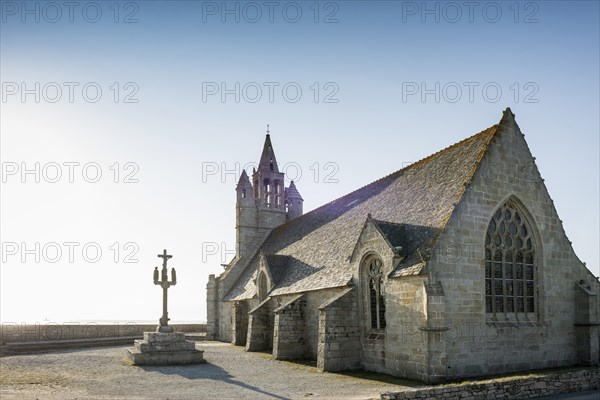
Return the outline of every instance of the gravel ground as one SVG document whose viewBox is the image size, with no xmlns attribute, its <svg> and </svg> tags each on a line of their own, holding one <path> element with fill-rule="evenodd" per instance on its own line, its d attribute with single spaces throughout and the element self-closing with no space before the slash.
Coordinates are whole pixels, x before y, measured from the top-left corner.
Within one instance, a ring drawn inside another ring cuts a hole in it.
<svg viewBox="0 0 600 400">
<path fill-rule="evenodd" d="M 128 365 L 125 359 L 126 347 L 115 347 L 64 351 L 42 354 L 15 356 L 0 359 L 0 396 L 1 400 L 24 399 L 55 400 L 81 399 L 126 399 L 130 400 L 149 399 L 355 399 L 379 398 L 380 393 L 418 385 L 418 383 L 370 373 L 340 374 L 318 372 L 316 368 L 310 365 L 272 360 L 269 354 L 244 352 L 243 348 L 216 342 L 208 342 L 198 346 L 204 353 L 206 364 L 188 366 L 156 367 L 139 367 Z"/>
</svg>

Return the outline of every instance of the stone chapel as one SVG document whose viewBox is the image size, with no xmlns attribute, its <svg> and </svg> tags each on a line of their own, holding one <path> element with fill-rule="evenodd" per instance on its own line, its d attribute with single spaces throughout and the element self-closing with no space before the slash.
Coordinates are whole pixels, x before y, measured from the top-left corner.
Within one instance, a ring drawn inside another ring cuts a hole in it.
<svg viewBox="0 0 600 400">
<path fill-rule="evenodd" d="M 279 171 L 271 139 L 267 133 L 259 165 L 251 177 L 243 170 L 236 188 L 236 254 L 220 276 L 210 275 L 207 287 L 208 338 L 245 346 L 246 351 L 269 351 L 277 359 L 313 359 L 322 371 L 362 369 L 434 383 L 466 377 L 563 366 L 599 364 L 600 282 L 576 256 L 531 153 L 510 109 L 505 109 L 500 123 L 307 213 L 303 214 L 303 199 L 293 181 L 285 188 L 283 173 Z"/>
</svg>

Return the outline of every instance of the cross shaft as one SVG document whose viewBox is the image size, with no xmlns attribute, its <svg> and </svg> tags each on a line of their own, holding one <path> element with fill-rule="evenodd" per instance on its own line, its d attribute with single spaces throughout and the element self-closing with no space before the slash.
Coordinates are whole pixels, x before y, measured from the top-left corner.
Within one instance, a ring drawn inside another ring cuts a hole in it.
<svg viewBox="0 0 600 400">
<path fill-rule="evenodd" d="M 155 267 L 153 279 L 155 285 L 160 285 L 163 290 L 163 314 L 159 321 L 158 331 L 163 332 L 172 332 L 173 328 L 168 325 L 169 318 L 168 317 L 168 311 L 167 307 L 168 303 L 168 298 L 167 291 L 170 286 L 176 285 L 176 273 L 175 268 L 172 268 L 171 273 L 171 281 L 168 280 L 167 262 L 173 255 L 168 255 L 166 249 L 164 249 L 163 254 L 159 254 L 158 257 L 163 259 L 162 271 L 161 272 L 161 280 L 158 279 L 158 267 Z"/>
</svg>

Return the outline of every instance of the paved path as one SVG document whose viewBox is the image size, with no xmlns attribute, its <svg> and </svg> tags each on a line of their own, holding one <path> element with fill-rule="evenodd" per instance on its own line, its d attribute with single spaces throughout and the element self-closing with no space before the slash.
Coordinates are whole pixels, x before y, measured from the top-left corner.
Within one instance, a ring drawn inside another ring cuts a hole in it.
<svg viewBox="0 0 600 400">
<path fill-rule="evenodd" d="M 138 367 L 127 365 L 123 362 L 127 347 L 117 347 L 75 350 L 23 356 L 13 356 L 0 359 L 0 396 L 1 400 L 26 399 L 62 400 L 77 399 L 95 400 L 122 399 L 130 400 L 161 399 L 362 399 L 378 398 L 381 392 L 402 390 L 403 387 L 416 386 L 417 383 L 369 373 L 359 373 L 358 377 L 345 374 L 319 373 L 314 366 L 272 360 L 268 354 L 244 352 L 242 348 L 221 343 L 209 342 L 199 346 L 203 351 L 208 364 L 176 367 Z"/>
</svg>

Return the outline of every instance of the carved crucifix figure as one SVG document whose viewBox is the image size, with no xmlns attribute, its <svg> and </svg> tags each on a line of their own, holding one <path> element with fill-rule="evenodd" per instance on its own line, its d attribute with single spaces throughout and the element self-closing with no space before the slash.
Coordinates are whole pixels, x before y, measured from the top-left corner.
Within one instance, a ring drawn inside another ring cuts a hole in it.
<svg viewBox="0 0 600 400">
<path fill-rule="evenodd" d="M 172 255 L 168 255 L 166 249 L 162 253 L 164 254 L 159 254 L 158 257 L 163 259 L 162 271 L 160 282 L 158 279 L 159 274 L 158 267 L 155 267 L 153 278 L 155 285 L 160 285 L 163 290 L 163 312 L 162 316 L 159 321 L 160 324 L 157 331 L 162 332 L 173 332 L 173 328 L 168 325 L 169 317 L 168 319 L 167 303 L 167 291 L 170 286 L 176 285 L 176 275 L 175 268 L 172 268 L 171 275 L 171 281 L 168 281 L 167 261 L 172 257 Z"/>
</svg>

